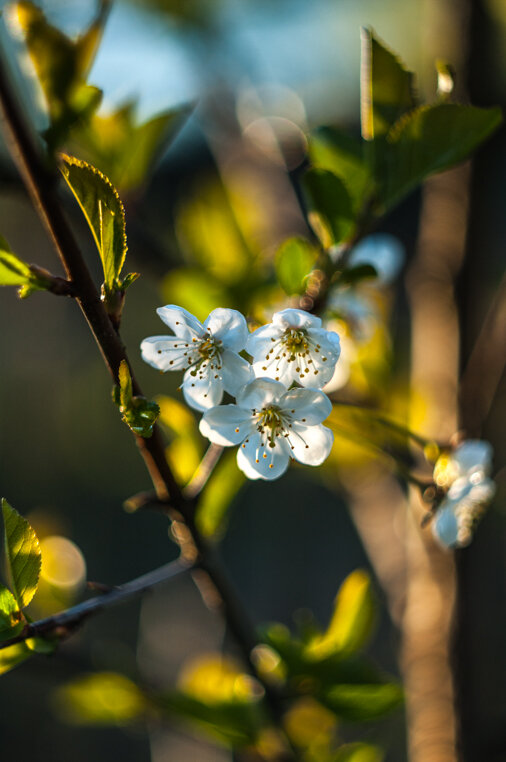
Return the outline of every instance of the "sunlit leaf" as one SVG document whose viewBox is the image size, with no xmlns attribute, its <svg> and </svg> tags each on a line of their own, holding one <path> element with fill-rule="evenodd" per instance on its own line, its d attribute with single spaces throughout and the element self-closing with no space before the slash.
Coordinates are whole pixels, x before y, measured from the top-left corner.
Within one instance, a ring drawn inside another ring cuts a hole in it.
<svg viewBox="0 0 506 762">
<path fill-rule="evenodd" d="M 363 743 L 351 743 L 341 747 L 333 758 L 333 762 L 381 762 L 384 756 L 383 752 L 378 747 Z"/>
<path fill-rule="evenodd" d="M 106 289 L 113 291 L 119 287 L 119 278 L 125 259 L 127 250 L 125 217 L 123 205 L 115 188 L 105 175 L 91 165 L 74 157 L 62 155 L 61 172 L 79 205 L 90 229 L 102 262 Z"/>
<path fill-rule="evenodd" d="M 146 707 L 146 699 L 137 686 L 131 681 L 118 673 L 110 672 L 101 672 L 82 676 L 65 685 L 57 690 L 54 698 L 57 710 L 66 721 L 78 725 L 124 725 L 138 718 L 144 714 Z"/>
<path fill-rule="evenodd" d="M 380 184 L 379 196 L 385 207 L 391 207 L 429 175 L 449 168 L 465 159 L 498 128 L 502 120 L 501 110 L 497 108 L 484 109 L 468 105 L 441 103 L 434 106 L 425 106 L 412 111 L 400 120 L 388 134 L 384 157 L 380 167 L 378 180 Z"/>
<path fill-rule="evenodd" d="M 343 241 L 352 235 L 354 223 L 354 216 L 350 197 L 346 188 L 342 181 L 330 171 L 321 169 L 310 169 L 302 177 L 302 188 L 308 211 L 308 216 L 311 226 L 325 248 Z"/>
<path fill-rule="evenodd" d="M 143 396 L 137 395 L 133 395 L 132 386 L 132 381 L 128 365 L 125 360 L 121 360 L 118 375 L 119 387 L 113 388 L 113 400 L 118 406 L 123 420 L 132 431 L 137 435 L 146 438 L 152 437 L 153 427 L 159 415 L 160 411 L 158 404 L 154 402 L 146 400 Z"/>
<path fill-rule="evenodd" d="M 196 522 L 199 529 L 205 536 L 213 536 L 223 530 L 229 507 L 245 481 L 244 474 L 237 468 L 235 453 L 225 453 L 214 470 L 208 482 L 199 502 L 196 518 Z"/>
<path fill-rule="evenodd" d="M 335 731 L 337 726 L 337 719 L 335 715 L 311 697 L 303 697 L 290 706 L 285 716 L 284 724 L 292 743 L 301 748 L 307 748 L 319 745 L 327 745 Z"/>
<path fill-rule="evenodd" d="M 199 269 L 187 268 L 178 268 L 169 272 L 162 281 L 162 295 L 165 303 L 175 303 L 180 305 L 196 316 L 200 320 L 204 320 L 212 310 L 218 307 L 228 307 L 232 306 L 230 297 L 226 289 L 209 274 Z"/>
<path fill-rule="evenodd" d="M 254 266 L 254 252 L 255 242 L 249 232 L 256 227 L 257 207 L 244 192 L 234 192 L 228 186 L 225 190 L 220 183 L 207 181 L 201 184 L 193 195 L 183 202 L 177 213 L 176 228 L 181 247 L 190 262 L 198 263 L 199 267 L 212 277 L 213 281 L 226 287 L 239 282 L 247 275 L 251 277 Z"/>
<path fill-rule="evenodd" d="M 11 250 L 6 240 L 0 235 L 0 286 L 19 286 L 18 293 L 20 297 L 24 298 L 34 291 L 45 290 L 50 287 L 50 282 L 43 278 L 43 272 L 40 268 L 36 268 L 27 264 L 17 257 Z"/>
<path fill-rule="evenodd" d="M 103 2 L 96 19 L 82 36 L 76 40 L 72 40 L 55 27 L 48 23 L 42 11 L 34 3 L 22 1 L 15 4 L 17 19 L 25 37 L 27 48 L 47 103 L 50 125 L 45 134 L 49 147 L 53 150 L 65 140 L 72 127 L 79 121 L 88 119 L 100 104 L 102 94 L 100 90 L 86 84 L 86 77 L 98 46 L 109 2 Z"/>
<path fill-rule="evenodd" d="M 52 639 L 40 637 L 33 637 L 27 639 L 25 643 L 28 649 L 33 652 L 44 654 L 51 654 L 56 650 L 57 646 L 57 639 Z"/>
<path fill-rule="evenodd" d="M 329 708 L 342 718 L 351 721 L 367 721 L 374 720 L 390 712 L 401 704 L 403 699 L 403 693 L 399 685 L 392 683 L 382 684 L 355 684 L 351 685 L 341 684 L 333 687 L 321 694 L 320 699 Z"/>
<path fill-rule="evenodd" d="M 170 442 L 166 450 L 167 458 L 179 483 L 183 485 L 188 482 L 199 465 L 203 452 L 202 438 L 199 433 L 197 422 L 187 405 L 173 398 L 165 396 L 157 396 L 156 401 L 160 409 L 160 422 L 168 431 Z"/>
<path fill-rule="evenodd" d="M 178 691 L 161 697 L 159 704 L 168 711 L 176 714 L 194 723 L 212 737 L 228 746 L 239 747 L 254 743 L 264 722 L 260 703 L 263 693 L 258 683 L 251 677 L 241 671 L 234 661 L 223 657 L 219 654 L 210 654 L 197 658 L 185 667 L 178 680 Z"/>
<path fill-rule="evenodd" d="M 7 632 L 6 637 L 12 637 L 17 634 L 22 629 L 23 624 L 18 604 L 15 598 L 8 588 L 0 584 L 0 638 Z"/>
<path fill-rule="evenodd" d="M 331 171 L 343 181 L 348 191 L 352 201 L 353 211 L 359 213 L 367 197 L 373 190 L 373 180 L 368 166 L 364 158 L 362 142 L 349 135 L 343 131 L 333 127 L 321 127 L 314 131 L 309 138 L 309 157 L 314 167 Z"/>
<path fill-rule="evenodd" d="M 305 279 L 314 267 L 318 257 L 318 251 L 306 240 L 302 238 L 291 238 L 284 242 L 278 250 L 276 254 L 275 262 L 276 274 L 278 281 L 288 295 L 301 294 L 305 291 Z"/>
<path fill-rule="evenodd" d="M 73 134 L 74 144 L 78 152 L 107 175 L 113 184 L 123 192 L 127 192 L 137 188 L 146 181 L 151 169 L 174 138 L 190 111 L 186 105 L 164 112 L 141 124 L 136 123 L 135 102 L 128 102 L 113 112 L 104 116 L 95 113 L 90 121 Z"/>
<path fill-rule="evenodd" d="M 32 655 L 32 653 L 25 643 L 21 642 L 0 650 L 0 675 L 4 674 L 16 666 L 24 661 Z"/>
<path fill-rule="evenodd" d="M 387 133 L 391 126 L 405 113 L 416 106 L 413 91 L 413 74 L 406 69 L 397 56 L 375 37 L 370 29 L 362 29 L 361 109 L 362 135 L 366 140 L 371 140 Z"/>
<path fill-rule="evenodd" d="M 38 538 L 27 520 L 22 517 L 10 506 L 6 500 L 2 498 L 2 507 L 5 535 L 5 550 L 9 577 L 13 593 L 20 609 L 28 605 L 37 589 L 41 566 L 41 556 Z"/>
<path fill-rule="evenodd" d="M 312 658 L 319 659 L 324 658 L 332 654 L 349 655 L 354 653 L 361 649 L 370 635 L 374 619 L 375 607 L 369 575 L 364 570 L 356 570 L 350 574 L 342 584 L 337 596 L 333 616 L 326 632 L 312 641 L 307 648 L 307 654 Z"/>
</svg>

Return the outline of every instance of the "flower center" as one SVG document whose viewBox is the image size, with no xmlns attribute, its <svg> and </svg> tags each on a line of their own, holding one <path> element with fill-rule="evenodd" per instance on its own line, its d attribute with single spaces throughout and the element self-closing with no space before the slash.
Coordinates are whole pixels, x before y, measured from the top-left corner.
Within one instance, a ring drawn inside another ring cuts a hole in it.
<svg viewBox="0 0 506 762">
<path fill-rule="evenodd" d="M 272 338 L 272 344 L 265 358 L 266 364 L 262 367 L 263 371 L 268 371 L 268 366 L 275 362 L 276 380 L 280 380 L 283 363 L 295 363 L 294 370 L 302 380 L 308 374 L 318 375 L 319 371 L 317 366 L 322 362 L 327 362 L 327 357 L 321 355 L 321 346 L 313 340 L 306 330 L 294 327 L 288 327 L 278 339 Z"/>
</svg>

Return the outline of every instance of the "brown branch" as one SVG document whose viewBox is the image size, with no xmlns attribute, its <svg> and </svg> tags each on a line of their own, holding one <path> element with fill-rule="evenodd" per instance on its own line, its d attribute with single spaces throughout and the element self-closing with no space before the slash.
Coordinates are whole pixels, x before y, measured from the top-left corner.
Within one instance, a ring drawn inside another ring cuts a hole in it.
<svg viewBox="0 0 506 762">
<path fill-rule="evenodd" d="M 27 624 L 20 634 L 7 640 L 0 642 L 0 650 L 34 637 L 38 636 L 47 637 L 55 634 L 59 639 L 67 636 L 83 623 L 85 619 L 115 605 L 122 603 L 131 598 L 147 591 L 156 585 L 175 578 L 189 571 L 191 567 L 184 559 L 178 559 L 133 580 L 115 588 L 104 594 L 87 600 L 55 615 Z"/>
<path fill-rule="evenodd" d="M 59 179 L 54 167 L 42 159 L 36 139 L 27 126 L 11 87 L 4 61 L 0 54 L 0 109 L 5 135 L 13 158 L 16 162 L 35 207 L 49 233 L 68 278 L 74 285 L 76 299 L 86 319 L 114 382 L 118 384 L 118 372 L 121 361 L 125 360 L 130 367 L 125 348 L 104 307 L 73 233 L 63 213 L 57 193 Z M 159 499 L 170 503 L 170 517 L 175 520 L 177 531 L 173 531 L 175 538 L 181 541 L 181 549 L 209 578 L 204 588 L 214 587 L 212 598 L 223 615 L 250 669 L 263 685 L 267 702 L 274 720 L 282 728 L 283 708 L 277 691 L 259 676 L 250 654 L 258 642 L 253 624 L 250 620 L 212 547 L 199 534 L 194 521 L 195 501 L 183 494 L 166 460 L 164 447 L 159 428 L 155 426 L 153 436 L 148 439 L 136 436 L 136 443 L 147 468 Z M 279 756 L 279 761 L 296 759 L 296 754 L 291 751 Z M 143 394 L 132 374 L 133 394 Z"/>
<path fill-rule="evenodd" d="M 223 447 L 212 443 L 208 448 L 196 471 L 191 479 L 185 487 L 183 491 L 184 496 L 188 499 L 195 499 L 201 493 L 208 481 L 223 452 Z"/>
</svg>

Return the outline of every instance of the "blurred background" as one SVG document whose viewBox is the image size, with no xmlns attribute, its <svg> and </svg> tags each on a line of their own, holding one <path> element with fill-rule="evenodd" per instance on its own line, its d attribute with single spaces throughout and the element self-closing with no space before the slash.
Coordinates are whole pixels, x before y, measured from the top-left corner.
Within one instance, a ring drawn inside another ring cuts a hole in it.
<svg viewBox="0 0 506 762">
<path fill-rule="evenodd" d="M 506 5 L 500 0 L 446 1 L 428 0 L 260 0 L 114 1 L 88 81 L 105 91 L 100 114 L 109 145 L 91 146 L 89 135 L 80 135 L 82 158 L 104 151 L 110 165 L 98 165 L 118 186 L 126 207 L 130 268 L 143 275 L 128 293 L 121 331 L 140 384 L 150 398 L 163 394 L 162 418 L 170 444 L 168 456 L 184 481 L 205 447 L 193 432 L 196 420 L 178 405 L 177 378 L 159 375 L 142 363 L 136 349 L 144 337 L 164 332 L 154 309 L 170 301 L 181 304 L 202 319 L 216 306 L 238 307 L 260 323 L 284 300 L 271 272 L 275 250 L 288 235 L 308 235 L 295 181 L 306 159 L 306 131 L 322 124 L 340 124 L 359 134 L 360 26 L 368 25 L 415 71 L 422 99 L 433 99 L 436 85 L 435 58 L 453 62 L 461 95 L 477 105 L 504 105 L 506 98 Z M 41 538 L 48 538 L 42 588 L 31 615 L 40 616 L 57 610 L 82 593 L 85 579 L 114 586 L 177 557 L 166 518 L 155 512 L 127 513 L 122 506 L 130 496 L 149 487 L 149 479 L 110 397 L 110 382 L 86 325 L 73 302 L 41 293 L 21 302 L 11 289 L 0 293 L 0 491 L 33 525 Z M 404 568 L 400 543 L 405 510 L 404 487 L 390 477 L 384 461 L 338 439 L 331 462 L 319 471 L 295 468 L 273 484 L 242 484 L 232 463 L 224 459 L 219 483 L 202 519 L 205 530 L 220 537 L 220 554 L 256 624 L 275 621 L 292 626 L 295 612 L 311 611 L 323 628 L 329 621 L 337 588 L 354 568 L 367 568 L 373 576 L 378 600 L 378 625 L 369 651 L 385 671 L 399 676 L 399 624 L 402 617 Z M 136 725 L 116 729 L 69 725 L 54 699 L 54 690 L 77 674 L 95 669 L 116 671 L 149 684 L 170 685 L 194 656 L 232 646 L 220 618 L 207 611 L 189 578 L 92 620 L 53 657 L 33 659 L 1 678 L 0 743 L 4 757 L 56 762 L 95 760 L 210 762 L 232 760 L 232 753 L 171 724 Z M 479 432 L 494 445 L 498 495 L 460 566 L 466 585 L 457 655 L 466 666 L 463 697 L 468 760 L 506 761 L 506 657 L 504 652 L 506 573 L 505 450 L 503 433 L 506 398 L 503 377 Z M 400 274 L 382 289 L 365 288 L 353 304 L 336 306 L 344 347 L 342 377 L 335 381 L 345 400 L 368 399 L 401 418 L 406 415 L 409 365 L 409 312 L 405 281 L 417 248 L 421 194 L 415 193 L 381 223 L 390 250 L 398 251 Z M 457 302 L 462 316 L 461 367 L 465 368 L 504 270 L 506 143 L 503 129 L 479 153 L 472 172 L 467 256 L 458 279 Z M 0 231 L 20 257 L 58 272 L 55 255 L 4 148 L 0 168 Z M 46 127 L 43 108 L 22 38 L 5 4 L 0 39 L 25 106 L 38 129 Z M 367 739 L 384 747 L 387 762 L 407 760 L 404 713 L 400 709 L 384 722 L 340 730 L 343 740 Z M 98 10 L 90 0 L 39 2 L 49 21 L 71 35 L 82 33 Z M 118 113 L 138 124 L 169 110 L 175 113 L 151 143 L 150 165 L 143 159 L 140 135 L 131 132 L 123 149 L 118 134 Z M 101 273 L 93 245 L 69 197 L 64 199 L 97 282 Z M 399 510 L 367 510 L 368 495 L 384 479 Z M 422 429 L 426 412 L 422 399 L 415 417 Z M 130 171 L 122 175 L 122 160 L 133 153 Z M 28 715 L 31 741 L 24 745 Z"/>
</svg>

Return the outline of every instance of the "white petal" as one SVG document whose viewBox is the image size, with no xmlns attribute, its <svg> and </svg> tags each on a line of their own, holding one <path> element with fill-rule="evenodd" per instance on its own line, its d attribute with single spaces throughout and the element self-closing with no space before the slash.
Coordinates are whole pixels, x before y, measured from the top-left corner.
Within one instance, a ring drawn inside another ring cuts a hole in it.
<svg viewBox="0 0 506 762">
<path fill-rule="evenodd" d="M 228 446 L 241 443 L 248 435 L 254 431 L 252 420 L 250 415 L 241 408 L 233 404 L 231 405 L 217 406 L 205 412 L 200 422 L 199 427 L 202 434 L 212 442 L 224 446 Z"/>
<path fill-rule="evenodd" d="M 280 437 L 276 441 L 276 445 L 272 448 L 268 446 L 265 439 L 262 435 L 255 431 L 239 448 L 237 455 L 237 462 L 238 466 L 245 474 L 249 479 L 257 479 L 272 480 L 277 478 L 283 474 L 288 468 L 289 460 L 288 448 L 285 439 Z"/>
<path fill-rule="evenodd" d="M 404 248 L 399 239 L 389 234 L 380 234 L 369 235 L 359 243 L 353 250 L 349 259 L 349 265 L 356 266 L 362 264 L 370 264 L 376 269 L 378 277 L 375 282 L 379 284 L 388 284 L 394 280 L 403 264 L 405 256 L 404 252 Z"/>
<path fill-rule="evenodd" d="M 328 397 L 322 392 L 317 390 L 294 388 L 284 394 L 281 398 L 279 403 L 282 410 L 287 412 L 291 416 L 293 421 L 303 422 L 307 425 L 313 425 L 322 423 L 330 414 L 332 410 L 332 404 Z"/>
<path fill-rule="evenodd" d="M 320 424 L 316 426 L 307 426 L 303 424 L 293 423 L 290 432 L 289 443 L 292 448 L 290 455 L 302 463 L 307 465 L 316 466 L 324 462 L 330 453 L 334 438 L 333 432 L 329 429 Z"/>
<path fill-rule="evenodd" d="M 452 508 L 445 505 L 445 501 L 443 501 L 432 524 L 432 528 L 433 534 L 437 541 L 443 546 L 449 548 L 455 547 L 458 543 L 458 521 Z"/>
<path fill-rule="evenodd" d="M 204 329 L 201 323 L 190 313 L 186 310 L 175 305 L 167 305 L 156 310 L 160 318 L 174 331 L 175 335 L 186 340 L 191 342 L 193 338 L 200 338 L 204 333 Z"/>
<path fill-rule="evenodd" d="M 303 310 L 293 309 L 289 308 L 282 311 L 278 312 L 273 315 L 273 323 L 280 326 L 284 329 L 289 328 L 297 328 L 316 329 L 321 327 L 321 319 Z"/>
<path fill-rule="evenodd" d="M 235 353 L 229 350 L 225 350 L 221 355 L 222 368 L 219 372 L 222 379 L 225 391 L 234 396 L 240 388 L 254 379 L 254 374 L 251 364 Z"/>
<path fill-rule="evenodd" d="M 470 471 L 483 470 L 485 474 L 488 474 L 491 468 L 491 464 L 493 453 L 493 449 L 489 442 L 481 440 L 467 440 L 457 447 L 451 457 L 456 463 L 461 473 L 464 474 Z"/>
<path fill-rule="evenodd" d="M 267 377 L 278 381 L 286 387 L 290 386 L 293 381 L 298 379 L 298 375 L 294 371 L 294 363 L 288 363 L 285 357 L 278 360 L 273 357 L 269 362 L 264 359 L 254 363 L 252 367 L 256 378 Z"/>
<path fill-rule="evenodd" d="M 323 362 L 314 360 L 313 363 L 305 367 L 309 369 L 309 373 L 300 374 L 294 373 L 294 380 L 304 387 L 318 389 L 326 385 L 333 375 L 336 365 L 336 363 L 329 360 L 327 362 Z"/>
<path fill-rule="evenodd" d="M 188 343 L 177 337 L 161 336 L 152 336 L 143 340 L 141 344 L 141 352 L 143 360 L 161 371 L 180 370 L 184 368 L 188 368 L 189 362 L 188 347 Z"/>
<path fill-rule="evenodd" d="M 209 328 L 212 335 L 217 339 L 223 342 L 223 346 L 228 349 L 238 352 L 245 349 L 248 336 L 248 330 L 246 321 L 243 315 L 236 310 L 225 308 L 219 308 L 212 311 L 203 326 L 206 330 Z"/>
<path fill-rule="evenodd" d="M 246 351 L 250 354 L 257 360 L 266 356 L 270 350 L 273 344 L 272 339 L 278 340 L 284 331 L 279 326 L 271 323 L 257 329 L 248 336 L 246 344 Z"/>
<path fill-rule="evenodd" d="M 197 410 L 202 411 L 220 404 L 223 396 L 223 386 L 221 378 L 214 378 L 214 374 L 207 369 L 203 371 L 202 375 L 194 376 L 191 375 L 191 368 L 185 372 L 182 388 L 185 400 L 189 406 Z"/>
<path fill-rule="evenodd" d="M 286 391 L 286 387 L 282 384 L 275 381 L 269 378 L 257 378 L 248 384 L 239 391 L 236 398 L 237 404 L 246 409 L 254 409 L 258 410 L 271 404 L 277 404 L 280 398 Z"/>
<path fill-rule="evenodd" d="M 319 354 L 331 358 L 335 363 L 340 356 L 341 348 L 339 335 L 335 332 L 322 329 L 316 329 L 308 332 L 309 338 L 314 342 L 320 344 L 320 350 Z"/>
</svg>

